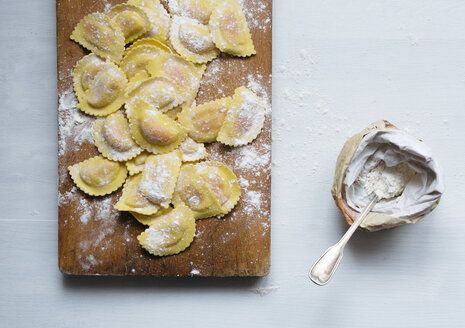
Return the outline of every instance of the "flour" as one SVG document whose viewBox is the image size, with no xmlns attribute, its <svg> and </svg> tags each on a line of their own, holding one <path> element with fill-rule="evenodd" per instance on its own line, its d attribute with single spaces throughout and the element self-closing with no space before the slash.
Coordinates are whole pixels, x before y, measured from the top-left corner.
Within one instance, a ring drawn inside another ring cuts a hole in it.
<svg viewBox="0 0 465 328">
<path fill-rule="evenodd" d="M 414 170 L 410 168 L 408 164 L 404 162 L 396 166 L 391 167 L 387 167 L 384 161 L 376 162 L 372 159 L 369 159 L 362 171 L 356 180 L 356 182 L 365 189 L 368 194 L 374 193 L 381 199 L 390 199 L 399 196 L 403 191 L 408 183 L 415 174 Z"/>
<path fill-rule="evenodd" d="M 265 296 L 271 293 L 271 292 L 276 290 L 280 288 L 279 286 L 270 286 L 268 287 L 261 287 L 250 289 L 250 291 L 261 296 Z"/>
<path fill-rule="evenodd" d="M 64 155 L 66 151 L 67 153 L 68 141 L 74 145 L 72 151 L 78 151 L 84 143 L 93 143 L 92 134 L 93 119 L 81 112 L 77 107 L 77 99 L 71 86 L 70 88 L 62 93 L 59 99 L 58 115 L 59 135 L 60 135 L 59 142 L 59 148 L 58 153 L 60 157 Z"/>
<path fill-rule="evenodd" d="M 158 252 L 166 246 L 165 244 L 166 244 L 170 237 L 170 234 L 168 229 L 163 229 L 157 230 L 151 226 L 145 231 L 146 237 L 146 241 L 144 247 L 150 252 Z"/>
<path fill-rule="evenodd" d="M 191 270 L 190 273 L 191 276 L 199 275 L 200 273 L 200 271 L 199 270 L 194 268 L 194 269 Z"/>
</svg>

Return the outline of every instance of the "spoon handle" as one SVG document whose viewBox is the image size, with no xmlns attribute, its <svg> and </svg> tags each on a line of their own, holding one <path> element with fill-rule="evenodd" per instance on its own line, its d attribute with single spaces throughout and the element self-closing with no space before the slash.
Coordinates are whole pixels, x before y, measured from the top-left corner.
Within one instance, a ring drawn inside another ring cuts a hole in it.
<svg viewBox="0 0 465 328">
<path fill-rule="evenodd" d="M 327 249 L 325 253 L 318 259 L 312 267 L 309 273 L 310 279 L 316 284 L 322 286 L 328 283 L 336 270 L 343 256 L 343 251 L 345 246 L 355 231 L 363 221 L 368 214 L 379 200 L 378 196 L 374 196 L 368 205 L 364 209 L 339 241 L 339 242 Z"/>
</svg>

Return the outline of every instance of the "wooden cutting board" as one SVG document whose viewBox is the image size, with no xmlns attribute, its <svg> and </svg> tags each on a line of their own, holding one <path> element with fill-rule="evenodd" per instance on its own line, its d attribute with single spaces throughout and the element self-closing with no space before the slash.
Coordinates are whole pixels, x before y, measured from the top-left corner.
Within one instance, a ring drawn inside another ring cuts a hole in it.
<svg viewBox="0 0 465 328">
<path fill-rule="evenodd" d="M 136 238 L 145 228 L 128 213 L 114 210 L 113 206 L 121 194 L 121 189 L 111 195 L 102 197 L 89 197 L 74 186 L 67 171 L 68 166 L 97 155 L 97 150 L 92 142 L 91 129 L 94 118 L 81 113 L 75 106 L 76 101 L 72 88 L 72 71 L 77 61 L 88 52 L 68 38 L 80 19 L 90 13 L 107 9 L 122 0 L 56 0 L 57 20 L 58 102 L 59 146 L 59 268 L 63 273 L 77 275 L 223 276 L 264 276 L 270 271 L 271 146 L 271 106 L 267 113 L 264 127 L 259 137 L 250 145 L 235 149 L 216 143 L 208 145 L 209 159 L 221 161 L 230 166 L 238 176 L 242 189 L 241 199 L 233 211 L 221 219 L 211 218 L 197 221 L 196 238 L 187 250 L 177 255 L 166 257 L 154 257 L 140 247 Z M 271 105 L 272 33 L 272 0 L 244 0 L 243 4 L 251 31 L 257 55 L 244 59 L 224 55 L 208 64 L 197 99 L 198 104 L 233 94 L 234 89 L 242 85 L 247 85 L 263 97 Z"/>
</svg>

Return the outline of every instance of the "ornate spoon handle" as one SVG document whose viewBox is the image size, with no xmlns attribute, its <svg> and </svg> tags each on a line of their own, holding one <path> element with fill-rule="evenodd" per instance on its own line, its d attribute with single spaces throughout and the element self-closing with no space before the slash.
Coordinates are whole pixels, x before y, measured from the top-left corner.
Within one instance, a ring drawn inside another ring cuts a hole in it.
<svg viewBox="0 0 465 328">
<path fill-rule="evenodd" d="M 328 283 L 335 272 L 343 256 L 343 251 L 345 246 L 355 231 L 363 221 L 368 214 L 379 200 L 378 196 L 374 196 L 368 205 L 364 209 L 339 241 L 339 242 L 327 249 L 325 253 L 318 259 L 312 267 L 309 273 L 310 279 L 316 284 L 322 286 Z"/>
</svg>

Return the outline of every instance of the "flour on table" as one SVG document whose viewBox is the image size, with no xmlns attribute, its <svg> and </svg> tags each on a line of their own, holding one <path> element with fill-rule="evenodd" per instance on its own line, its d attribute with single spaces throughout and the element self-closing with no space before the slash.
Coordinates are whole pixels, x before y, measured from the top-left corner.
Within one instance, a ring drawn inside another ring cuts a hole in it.
<svg viewBox="0 0 465 328">
<path fill-rule="evenodd" d="M 270 286 L 268 287 L 261 287 L 250 289 L 250 291 L 261 296 L 265 296 L 271 293 L 271 292 L 276 290 L 280 288 L 279 286 Z"/>
</svg>

